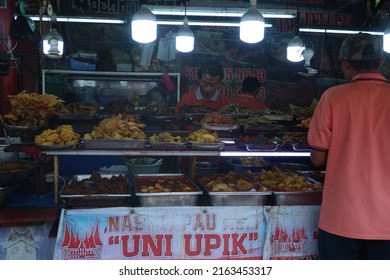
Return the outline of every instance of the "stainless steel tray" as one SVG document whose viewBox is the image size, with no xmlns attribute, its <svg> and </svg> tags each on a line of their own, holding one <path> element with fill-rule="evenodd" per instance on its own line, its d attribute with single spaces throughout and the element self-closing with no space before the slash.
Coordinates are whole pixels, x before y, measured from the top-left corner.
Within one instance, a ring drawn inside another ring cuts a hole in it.
<svg viewBox="0 0 390 280">
<path fill-rule="evenodd" d="M 234 131 L 239 129 L 239 125 L 237 124 L 202 124 L 202 127 L 209 130 L 218 131 Z"/>
<path fill-rule="evenodd" d="M 321 205 L 322 197 L 322 190 L 309 190 L 307 191 L 289 191 L 283 192 L 277 191 L 273 191 L 274 203 L 279 206 L 284 205 Z"/>
<path fill-rule="evenodd" d="M 173 206 L 197 206 L 200 197 L 203 193 L 193 181 L 189 177 L 184 174 L 173 174 L 168 173 L 164 174 L 139 174 L 134 176 L 135 188 L 135 195 L 139 202 L 140 206 L 150 207 Z M 176 180 L 191 185 L 194 191 L 162 192 L 140 192 L 140 184 L 148 182 L 148 180 L 153 179 L 168 179 L 173 178 L 172 180 Z"/>
<path fill-rule="evenodd" d="M 224 145 L 224 143 L 207 143 L 193 142 L 189 142 L 189 144 L 192 149 L 201 150 L 219 150 L 223 149 Z"/>
<path fill-rule="evenodd" d="M 285 127 L 283 125 L 267 124 L 265 125 L 243 125 L 243 129 L 245 133 L 261 132 L 278 131 L 279 131 Z"/>
<path fill-rule="evenodd" d="M 255 143 L 237 143 L 237 147 L 249 151 L 276 151 L 280 146 L 280 144 L 278 143 L 269 143 L 265 144 Z"/>
<path fill-rule="evenodd" d="M 3 124 L 3 125 L 6 130 L 6 131 L 17 132 L 38 132 L 43 130 L 46 128 L 43 126 L 27 126 L 11 125 Z"/>
<path fill-rule="evenodd" d="M 55 117 L 59 120 L 67 120 L 71 121 L 84 120 L 90 120 L 99 119 L 99 114 L 56 114 Z"/>
<path fill-rule="evenodd" d="M 264 114 L 263 117 L 269 119 L 267 120 L 276 121 L 292 121 L 294 117 L 293 115 L 285 114 Z"/>
<path fill-rule="evenodd" d="M 173 121 L 177 118 L 176 117 L 175 115 L 168 115 L 162 116 L 164 115 L 142 115 L 141 118 L 142 120 L 156 122 L 168 122 Z"/>
<path fill-rule="evenodd" d="M 152 141 L 154 142 L 149 142 L 151 148 L 162 149 L 180 149 L 184 148 L 186 143 L 172 142 L 158 142 Z"/>
<path fill-rule="evenodd" d="M 272 195 L 272 191 L 262 191 L 264 192 L 256 191 L 249 191 L 245 192 L 207 192 L 209 197 L 211 206 L 257 206 L 266 205 L 268 198 Z"/>
<path fill-rule="evenodd" d="M 144 148 L 146 144 L 146 140 L 128 140 L 122 139 L 124 140 L 104 139 L 95 139 L 91 140 L 83 139 L 82 141 L 86 149 L 140 149 Z"/>
<path fill-rule="evenodd" d="M 129 204 L 129 200 L 131 196 L 131 190 L 129 185 L 127 183 L 127 193 L 118 194 L 114 193 L 106 194 L 64 194 L 65 189 L 72 181 L 79 182 L 84 179 L 88 179 L 91 177 L 91 173 L 86 175 L 74 175 L 67 185 L 60 191 L 60 198 L 65 201 L 65 202 L 68 207 L 81 207 L 79 208 L 88 207 L 104 207 L 121 206 L 125 206 Z M 110 178 L 114 176 L 122 175 L 126 178 L 126 174 L 101 174 L 101 177 L 106 178 Z"/>
<path fill-rule="evenodd" d="M 78 146 L 76 145 L 40 145 L 36 144 L 37 146 L 43 150 L 72 150 L 76 148 Z"/>
</svg>

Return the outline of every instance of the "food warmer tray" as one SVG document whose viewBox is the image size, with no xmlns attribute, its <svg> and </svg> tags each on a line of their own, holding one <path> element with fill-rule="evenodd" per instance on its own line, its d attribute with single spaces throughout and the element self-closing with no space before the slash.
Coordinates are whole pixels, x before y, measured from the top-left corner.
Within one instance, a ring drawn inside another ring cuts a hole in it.
<svg viewBox="0 0 390 280">
<path fill-rule="evenodd" d="M 243 125 L 243 131 L 246 133 L 250 133 L 267 132 L 273 132 L 282 130 L 285 127 L 282 125 L 270 124 L 266 124 L 264 125 Z"/>
<path fill-rule="evenodd" d="M 240 126 L 237 124 L 202 124 L 202 126 L 205 130 L 206 129 L 214 131 L 234 131 L 238 130 Z"/>
<path fill-rule="evenodd" d="M 135 196 L 138 200 L 140 206 L 149 207 L 176 206 L 198 206 L 200 197 L 204 193 L 199 188 L 189 177 L 184 174 L 176 173 L 167 173 L 163 174 L 135 174 L 134 179 Z M 171 178 L 176 182 L 182 182 L 192 187 L 194 191 L 151 192 L 140 192 L 141 185 L 148 185 L 155 182 L 160 179 L 165 180 L 163 179 Z"/>
<path fill-rule="evenodd" d="M 206 189 L 206 192 L 209 198 L 210 204 L 212 206 L 259 206 L 266 205 L 268 198 L 272 195 L 272 191 L 249 191 L 243 192 L 245 191 L 223 192 L 211 192 Z"/>
<path fill-rule="evenodd" d="M 65 202 L 67 207 L 87 208 L 90 207 L 105 207 L 124 206 L 128 206 L 131 195 L 131 190 L 129 184 L 127 184 L 127 193 L 123 194 L 114 194 L 116 193 L 109 194 L 64 194 L 64 190 L 67 186 L 67 185 L 62 188 L 60 192 L 60 198 Z M 78 182 L 84 179 L 88 179 L 91 177 L 91 173 L 86 175 L 74 175 L 70 181 L 69 181 L 68 185 L 73 181 Z M 112 176 L 116 176 L 123 175 L 126 179 L 126 174 L 101 174 L 101 178 L 111 178 Z"/>
<path fill-rule="evenodd" d="M 93 139 L 91 140 L 83 139 L 82 142 L 85 148 L 88 149 L 142 149 L 144 148 L 146 144 L 146 140 L 137 140 L 117 139 L 119 140 L 113 139 Z"/>
</svg>

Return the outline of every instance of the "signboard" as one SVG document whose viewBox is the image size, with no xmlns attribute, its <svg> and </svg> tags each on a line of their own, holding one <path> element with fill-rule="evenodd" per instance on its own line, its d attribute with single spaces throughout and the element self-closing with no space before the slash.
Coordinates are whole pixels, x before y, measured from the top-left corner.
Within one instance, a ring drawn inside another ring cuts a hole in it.
<svg viewBox="0 0 390 280">
<path fill-rule="evenodd" d="M 93 209 L 67 210 L 62 211 L 54 255 L 54 259 L 161 259 L 262 259 L 265 230 L 265 220 L 262 207 L 239 207 L 239 212 L 237 207 L 164 207 L 158 208 L 148 207 L 140 208 L 115 208 Z"/>
<path fill-rule="evenodd" d="M 296 259 L 317 258 L 317 225 L 319 214 L 319 206 L 247 206 L 227 207 L 170 207 L 110 208 L 63 210 L 54 251 L 54 259 L 70 260 L 75 259 L 112 259 L 116 260 L 127 259 L 184 259 L 208 259 L 212 260 L 233 259 L 241 260 L 250 259 Z"/>
</svg>

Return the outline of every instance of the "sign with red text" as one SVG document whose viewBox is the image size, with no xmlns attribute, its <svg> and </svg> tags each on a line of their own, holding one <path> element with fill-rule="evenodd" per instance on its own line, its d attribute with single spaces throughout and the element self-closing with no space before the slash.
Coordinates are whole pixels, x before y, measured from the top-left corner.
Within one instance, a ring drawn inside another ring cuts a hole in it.
<svg viewBox="0 0 390 280">
<path fill-rule="evenodd" d="M 115 260 L 128 259 L 262 259 L 266 225 L 262 207 L 255 207 L 244 206 L 240 207 L 173 207 L 107 208 L 63 210 L 61 216 L 54 254 L 54 259 L 72 260 L 79 259 L 111 259 Z"/>
</svg>

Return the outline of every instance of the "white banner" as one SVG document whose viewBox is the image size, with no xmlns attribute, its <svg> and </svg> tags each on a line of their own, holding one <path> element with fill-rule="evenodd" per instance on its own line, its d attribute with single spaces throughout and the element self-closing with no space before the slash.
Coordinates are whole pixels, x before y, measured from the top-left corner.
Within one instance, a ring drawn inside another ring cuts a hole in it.
<svg viewBox="0 0 390 280">
<path fill-rule="evenodd" d="M 113 260 L 130 259 L 214 259 L 262 259 L 265 238 L 266 226 L 263 207 L 245 206 L 241 207 L 159 207 L 123 208 L 108 208 L 63 210 L 61 216 L 54 255 L 54 259 L 109 259 Z"/>
</svg>

